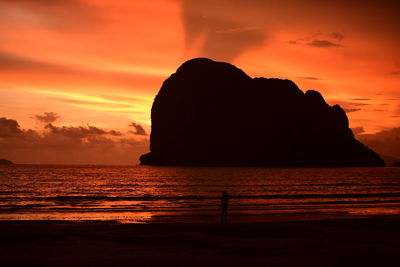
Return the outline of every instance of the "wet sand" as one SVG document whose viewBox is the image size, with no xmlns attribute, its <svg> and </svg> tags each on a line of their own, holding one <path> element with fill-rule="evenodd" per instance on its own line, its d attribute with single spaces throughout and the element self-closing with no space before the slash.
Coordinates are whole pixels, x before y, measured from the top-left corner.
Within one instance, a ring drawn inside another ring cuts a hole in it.
<svg viewBox="0 0 400 267">
<path fill-rule="evenodd" d="M 395 217 L 353 218 L 306 220 L 281 220 L 263 221 L 256 216 L 251 219 L 232 220 L 227 223 L 219 223 L 214 220 L 198 223 L 198 218 L 188 218 L 177 223 L 162 217 L 156 222 L 141 224 L 123 224 L 112 222 L 25 221 L 0 221 L 0 252 L 1 266 L 248 266 L 390 266 L 398 262 L 400 255 L 400 219 Z"/>
</svg>

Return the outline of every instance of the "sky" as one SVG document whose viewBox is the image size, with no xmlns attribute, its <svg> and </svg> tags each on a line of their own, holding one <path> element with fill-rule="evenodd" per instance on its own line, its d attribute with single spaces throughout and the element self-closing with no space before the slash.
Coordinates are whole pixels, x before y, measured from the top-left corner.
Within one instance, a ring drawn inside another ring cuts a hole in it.
<svg viewBox="0 0 400 267">
<path fill-rule="evenodd" d="M 246 0 L 149 0 L 0 0 L 0 156 L 21 163 L 108 164 L 137 164 L 139 155 L 148 151 L 150 127 L 150 113 L 152 102 L 163 82 L 185 61 L 194 57 L 205 57 L 234 64 L 252 77 L 260 77 L 292 79 L 303 91 L 311 89 L 321 92 L 329 104 L 339 104 L 347 113 L 351 126 L 360 138 L 378 150 L 400 158 L 400 145 L 391 150 L 394 141 L 399 140 L 400 114 L 400 23 L 398 19 L 399 4 L 393 1 Z"/>
</svg>

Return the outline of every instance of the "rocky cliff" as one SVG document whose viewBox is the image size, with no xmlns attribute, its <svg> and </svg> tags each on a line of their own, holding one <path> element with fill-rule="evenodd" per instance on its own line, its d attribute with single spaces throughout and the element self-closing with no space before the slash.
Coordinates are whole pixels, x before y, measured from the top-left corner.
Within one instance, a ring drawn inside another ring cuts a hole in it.
<svg viewBox="0 0 400 267">
<path fill-rule="evenodd" d="M 189 165 L 212 166 L 384 166 L 384 161 L 374 152 L 356 140 L 349 128 L 347 116 L 339 105 L 329 106 L 319 92 L 310 90 L 304 93 L 290 80 L 259 78 L 252 79 L 241 70 L 228 63 L 217 62 L 204 58 L 197 58 L 186 62 L 165 81 L 154 101 L 151 114 L 152 125 L 150 153 L 141 156 L 140 160 L 142 165 Z"/>
<path fill-rule="evenodd" d="M 14 163 L 6 159 L 0 159 L 0 165 L 11 165 Z"/>
</svg>

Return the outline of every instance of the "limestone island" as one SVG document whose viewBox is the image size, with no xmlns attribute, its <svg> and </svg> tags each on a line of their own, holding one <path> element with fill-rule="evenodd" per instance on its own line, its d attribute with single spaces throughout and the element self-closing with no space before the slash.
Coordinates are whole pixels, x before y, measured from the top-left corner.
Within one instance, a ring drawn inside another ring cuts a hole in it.
<svg viewBox="0 0 400 267">
<path fill-rule="evenodd" d="M 218 62 L 205 58 L 196 58 L 186 62 L 164 82 L 153 103 L 151 113 L 152 129 L 150 139 L 150 152 L 141 156 L 140 161 L 142 165 L 213 166 L 297 166 L 302 167 L 343 166 L 385 166 L 385 163 L 379 155 L 355 139 L 349 127 L 349 122 L 344 110 L 339 105 L 329 106 L 319 92 L 312 90 L 305 92 L 301 91 L 296 84 L 289 80 L 262 78 L 252 78 L 236 67 L 228 63 Z"/>
<path fill-rule="evenodd" d="M 14 163 L 6 159 L 0 159 L 0 165 L 13 165 Z"/>
</svg>

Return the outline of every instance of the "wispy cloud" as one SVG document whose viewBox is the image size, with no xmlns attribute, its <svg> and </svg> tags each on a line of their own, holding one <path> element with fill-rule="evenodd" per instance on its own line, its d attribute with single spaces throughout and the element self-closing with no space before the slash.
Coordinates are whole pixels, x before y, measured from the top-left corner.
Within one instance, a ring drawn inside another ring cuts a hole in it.
<svg viewBox="0 0 400 267">
<path fill-rule="evenodd" d="M 48 123 L 53 123 L 59 119 L 60 118 L 61 118 L 57 113 L 53 112 L 44 112 L 43 116 L 38 114 L 33 116 L 35 117 L 32 117 L 39 121 L 43 123 L 50 124 Z"/>
<path fill-rule="evenodd" d="M 101 10 L 90 4 L 86 1 L 78 0 L 1 0 L 2 7 L 0 13 L 3 19 L 12 23 L 28 23 L 31 25 L 36 25 L 50 30 L 77 31 L 79 32 L 98 29 L 105 24 L 106 20 L 102 14 Z"/>
<path fill-rule="evenodd" d="M 229 61 L 234 59 L 245 51 L 263 44 L 266 39 L 265 29 L 247 24 L 246 22 L 225 16 L 220 16 L 217 12 L 226 12 L 227 7 L 231 10 L 238 9 L 239 11 L 244 3 L 225 1 L 201 1 L 181 0 L 182 4 L 182 15 L 185 37 L 186 45 L 189 50 L 192 47 L 201 39 L 203 39 L 198 53 L 204 56 L 220 60 L 225 60 Z"/>
<path fill-rule="evenodd" d="M 86 105 L 96 106 L 114 109 L 115 108 L 130 108 L 135 107 L 132 105 L 124 104 L 108 102 L 104 102 L 98 101 L 100 102 L 93 101 L 81 100 L 77 99 L 73 99 L 57 97 L 49 97 L 50 100 L 52 100 L 69 104 Z"/>
<path fill-rule="evenodd" d="M 345 37 L 342 33 L 338 32 L 332 32 L 329 36 L 338 41 L 339 42 L 341 42 L 344 38 Z"/>
<path fill-rule="evenodd" d="M 5 51 L 0 51 L 0 70 L 11 70 L 34 71 L 42 71 L 47 73 L 62 72 L 70 72 L 74 70 L 71 68 L 57 64 L 49 63 L 51 62 L 40 61 L 16 54 Z"/>
<path fill-rule="evenodd" d="M 71 138 L 86 138 L 96 136 L 108 135 L 117 136 L 122 136 L 122 133 L 118 131 L 112 130 L 108 131 L 94 126 L 89 125 L 89 124 L 81 126 L 56 126 L 52 124 L 47 124 L 44 128 L 49 130 L 49 133 L 54 134 L 60 135 Z"/>
<path fill-rule="evenodd" d="M 304 77 L 298 77 L 300 76 L 296 77 L 297 78 L 305 80 L 320 80 L 320 78 L 308 76 Z"/>
<path fill-rule="evenodd" d="M 382 155 L 387 156 L 391 156 L 400 158 L 400 127 L 396 128 L 393 128 L 386 130 L 373 134 L 360 134 L 356 137 L 362 142 L 376 151 Z"/>
<path fill-rule="evenodd" d="M 322 48 L 334 48 L 345 47 L 340 42 L 344 39 L 344 35 L 342 33 L 338 32 L 333 32 L 328 34 L 324 34 L 324 33 L 319 31 L 317 32 L 312 32 L 307 36 L 288 41 L 289 44 L 296 45 L 305 45 L 313 47 Z"/>
<path fill-rule="evenodd" d="M 365 132 L 364 127 L 360 126 L 361 127 L 356 127 L 351 129 L 354 135 L 358 135 Z"/>
<path fill-rule="evenodd" d="M 344 108 L 344 111 L 347 113 L 356 112 L 361 110 L 362 109 L 352 108 Z"/>
<path fill-rule="evenodd" d="M 145 130 L 141 125 L 134 122 L 132 122 L 129 124 L 129 128 L 130 127 L 134 128 L 134 131 L 130 131 L 130 133 L 133 133 L 135 135 L 140 135 L 144 136 L 148 134 L 146 132 Z"/>
<path fill-rule="evenodd" d="M 335 43 L 328 40 L 314 40 L 306 44 L 309 46 L 322 48 L 337 47 L 342 47 L 344 46 L 338 43 Z"/>
</svg>

